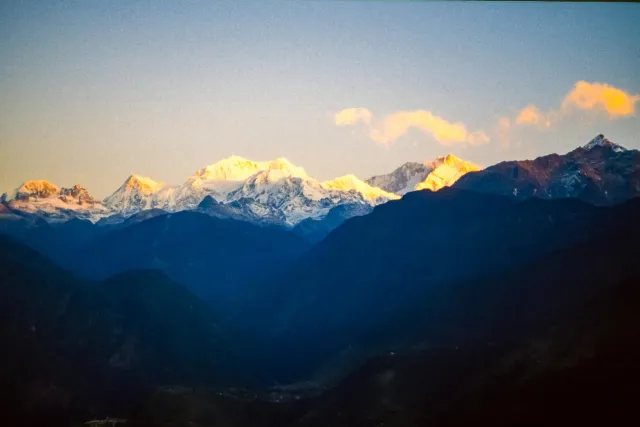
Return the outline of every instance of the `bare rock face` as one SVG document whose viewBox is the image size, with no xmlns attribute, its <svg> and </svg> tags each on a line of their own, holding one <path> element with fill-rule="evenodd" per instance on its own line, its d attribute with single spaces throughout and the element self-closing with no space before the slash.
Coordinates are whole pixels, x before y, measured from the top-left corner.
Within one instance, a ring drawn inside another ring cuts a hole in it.
<svg viewBox="0 0 640 427">
<path fill-rule="evenodd" d="M 62 201 L 69 202 L 75 202 L 79 204 L 92 204 L 99 203 L 99 201 L 92 197 L 86 188 L 82 187 L 78 183 L 71 188 L 61 188 L 60 193 L 60 197 Z"/>
</svg>

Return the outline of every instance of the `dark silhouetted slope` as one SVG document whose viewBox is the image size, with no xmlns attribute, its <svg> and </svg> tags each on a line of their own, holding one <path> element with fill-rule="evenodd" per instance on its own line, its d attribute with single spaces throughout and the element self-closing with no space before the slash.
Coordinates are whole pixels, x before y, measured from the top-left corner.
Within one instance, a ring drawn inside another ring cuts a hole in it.
<svg viewBox="0 0 640 427">
<path fill-rule="evenodd" d="M 251 310 L 258 312 L 257 319 L 272 318 L 272 322 L 251 325 L 265 338 L 265 345 L 281 350 L 274 362 L 291 373 L 300 368 L 301 374 L 331 354 L 354 345 L 375 327 L 429 295 L 434 295 L 432 310 L 448 310 L 452 283 L 464 283 L 518 268 L 553 252 L 624 229 L 634 230 L 640 206 L 635 200 L 617 208 L 601 208 L 570 199 L 552 201 L 536 199 L 521 200 L 454 189 L 445 189 L 437 192 L 417 192 L 408 194 L 401 200 L 377 207 L 372 214 L 347 221 L 290 268 L 255 289 Z M 473 309 L 484 310 L 483 294 L 472 293 L 469 303 Z M 487 298 L 508 298 L 509 287 L 497 294 L 488 292 Z"/>
<path fill-rule="evenodd" d="M 189 386 L 242 384 L 252 381 L 251 367 L 243 365 L 234 349 L 240 347 L 243 338 L 233 333 L 211 312 L 210 308 L 185 289 L 157 271 L 135 271 L 116 276 L 104 282 L 92 283 L 77 279 L 34 251 L 9 239 L 0 238 L 0 269 L 2 276 L 0 303 L 0 332 L 3 345 L 0 363 L 2 386 L 12 403 L 10 412 L 35 422 L 38 416 L 59 422 L 81 416 L 112 415 L 131 406 L 152 387 L 169 383 Z"/>
</svg>

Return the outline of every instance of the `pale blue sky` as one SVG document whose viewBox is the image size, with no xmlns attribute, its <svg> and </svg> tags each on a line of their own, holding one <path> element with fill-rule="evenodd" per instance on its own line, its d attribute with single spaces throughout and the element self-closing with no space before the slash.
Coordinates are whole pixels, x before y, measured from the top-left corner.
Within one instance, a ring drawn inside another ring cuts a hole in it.
<svg viewBox="0 0 640 427">
<path fill-rule="evenodd" d="M 132 171 L 159 181 L 179 184 L 201 167 L 233 154 L 257 160 L 285 157 L 321 180 L 352 172 L 362 178 L 390 171 L 406 161 L 424 161 L 450 152 L 486 166 L 502 160 L 530 158 L 551 152 L 566 152 L 600 133 L 629 148 L 640 148 L 640 118 L 633 116 L 612 119 L 602 112 L 580 110 L 545 131 L 519 125 L 510 131 L 508 148 L 497 141 L 496 128 L 499 116 L 515 117 L 522 108 L 533 103 L 543 111 L 559 108 L 564 97 L 578 80 L 605 83 L 633 95 L 640 92 L 640 5 L 634 4 L 312 1 L 197 2 L 84 0 L 80 1 L 0 2 L 0 193 L 28 179 L 46 179 L 63 186 L 82 183 L 98 198 L 113 192 Z M 426 110 L 451 122 L 463 122 L 469 130 L 482 129 L 492 140 L 483 146 L 441 145 L 429 135 L 414 129 L 388 146 L 370 140 L 361 127 L 336 127 L 333 114 L 348 107 L 367 107 L 377 120 L 397 111 Z"/>
</svg>

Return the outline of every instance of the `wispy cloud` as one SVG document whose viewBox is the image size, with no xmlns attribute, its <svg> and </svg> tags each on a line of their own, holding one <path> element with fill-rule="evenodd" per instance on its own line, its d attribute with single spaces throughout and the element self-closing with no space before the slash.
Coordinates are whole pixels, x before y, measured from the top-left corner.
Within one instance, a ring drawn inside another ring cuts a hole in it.
<svg viewBox="0 0 640 427">
<path fill-rule="evenodd" d="M 490 138 L 484 131 L 480 130 L 473 132 L 468 135 L 467 138 L 468 143 L 473 146 L 482 145 L 486 144 L 490 142 Z"/>
<path fill-rule="evenodd" d="M 339 112 L 335 114 L 335 124 L 340 126 L 353 125 L 359 122 L 366 124 L 370 123 L 372 116 L 371 112 L 367 109 L 362 107 L 356 108 L 350 108 L 344 109 Z"/>
<path fill-rule="evenodd" d="M 382 121 L 374 125 L 370 124 L 373 116 L 367 108 L 350 108 L 338 112 L 335 116 L 335 124 L 340 125 L 351 125 L 361 122 L 369 125 L 368 135 L 373 141 L 383 144 L 390 144 L 406 134 L 412 127 L 432 136 L 436 141 L 443 145 L 466 142 L 472 145 L 480 145 L 488 143 L 490 139 L 486 133 L 480 130 L 469 132 L 464 124 L 460 122 L 450 122 L 425 110 L 401 111 L 387 115 Z"/>
</svg>

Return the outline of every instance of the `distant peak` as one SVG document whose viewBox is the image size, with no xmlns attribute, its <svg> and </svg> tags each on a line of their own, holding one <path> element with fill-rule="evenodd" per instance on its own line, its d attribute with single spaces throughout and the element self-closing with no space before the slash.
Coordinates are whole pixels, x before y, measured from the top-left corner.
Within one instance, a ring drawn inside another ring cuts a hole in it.
<svg viewBox="0 0 640 427">
<path fill-rule="evenodd" d="M 197 171 L 195 175 L 191 179 L 209 180 L 218 181 L 242 181 L 260 170 L 264 169 L 265 165 L 252 161 L 240 156 L 233 155 L 229 157 L 207 166 Z"/>
<path fill-rule="evenodd" d="M 25 181 L 22 185 L 18 190 L 18 194 L 24 196 L 47 197 L 56 194 L 60 191 L 58 187 L 48 181 L 44 180 L 33 180 L 29 181 Z"/>
<path fill-rule="evenodd" d="M 140 190 L 146 193 L 154 192 L 160 189 L 163 185 L 163 183 L 157 182 L 152 179 L 148 177 L 144 177 L 136 174 L 132 174 L 125 180 L 125 188 L 131 188 Z"/>
<path fill-rule="evenodd" d="M 341 191 L 355 191 L 361 194 L 365 200 L 372 201 L 383 199 L 396 199 L 399 197 L 392 193 L 387 192 L 377 187 L 372 186 L 356 177 L 354 174 L 347 174 L 322 183 L 325 188 Z"/>
<path fill-rule="evenodd" d="M 463 160 L 452 154 L 448 154 L 448 155 L 444 157 L 445 162 L 446 161 L 453 162 L 462 162 Z"/>
<path fill-rule="evenodd" d="M 583 146 L 583 149 L 590 150 L 598 146 L 601 147 L 610 147 L 616 152 L 626 151 L 625 148 L 608 140 L 603 134 L 599 134 L 594 138 L 590 142 Z"/>
<path fill-rule="evenodd" d="M 22 183 L 19 187 L 5 193 L 0 196 L 0 201 L 7 202 L 16 199 L 43 198 L 47 198 L 58 194 L 60 190 L 57 186 L 45 180 L 30 180 Z"/>
<path fill-rule="evenodd" d="M 31 180 L 23 182 L 22 187 L 22 188 L 29 189 L 51 188 L 57 188 L 57 186 L 56 186 L 50 182 L 45 180 Z"/>
<path fill-rule="evenodd" d="M 344 180 L 356 182 L 361 181 L 361 180 L 354 175 L 352 174 L 348 174 L 335 178 L 335 180 Z"/>
<path fill-rule="evenodd" d="M 252 161 L 241 156 L 233 155 L 230 156 L 221 160 L 217 162 L 210 166 L 219 165 L 234 165 L 246 163 L 254 163 Z"/>
<path fill-rule="evenodd" d="M 369 185 L 362 181 L 352 174 L 347 174 L 342 176 L 334 178 L 334 179 L 323 182 L 323 185 L 334 188 L 339 188 L 343 189 L 346 187 L 350 187 L 355 189 L 355 186 L 361 183 L 367 185 Z"/>
<path fill-rule="evenodd" d="M 306 179 L 308 177 L 304 168 L 296 166 L 287 160 L 286 158 L 281 157 L 266 163 L 267 165 L 266 172 L 269 174 L 274 174 L 272 173 L 280 174 L 284 176 L 288 176 L 302 178 Z"/>
<path fill-rule="evenodd" d="M 277 168 L 281 169 L 289 167 L 295 167 L 290 161 L 283 157 L 279 157 L 269 162 L 269 167 Z"/>
<path fill-rule="evenodd" d="M 432 162 L 424 162 L 424 165 L 430 167 L 435 168 L 443 164 L 459 169 L 464 172 L 475 171 L 481 169 L 481 167 L 469 161 L 460 158 L 452 154 L 449 154 L 445 156 L 438 157 Z"/>
</svg>

